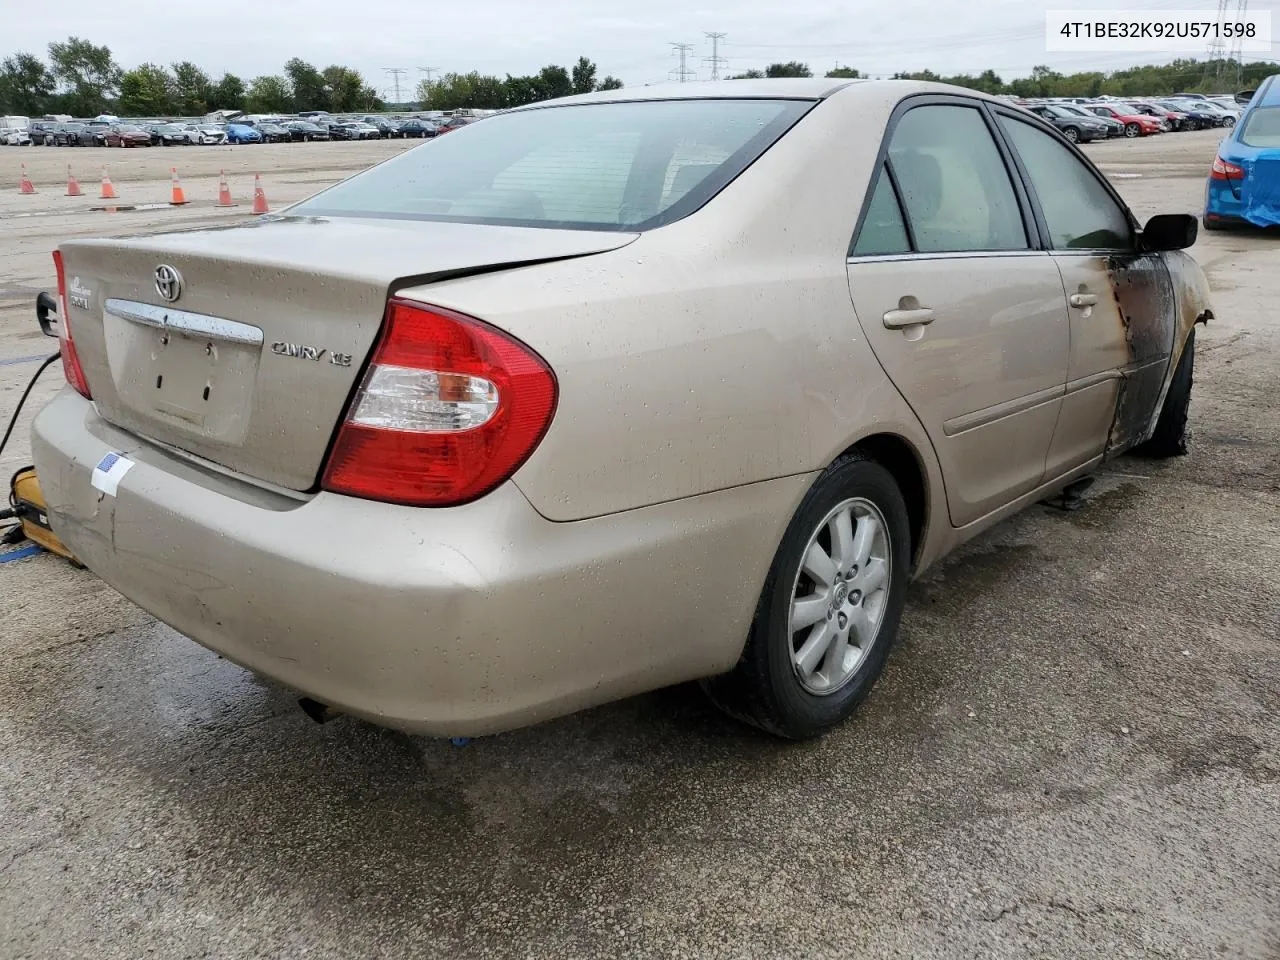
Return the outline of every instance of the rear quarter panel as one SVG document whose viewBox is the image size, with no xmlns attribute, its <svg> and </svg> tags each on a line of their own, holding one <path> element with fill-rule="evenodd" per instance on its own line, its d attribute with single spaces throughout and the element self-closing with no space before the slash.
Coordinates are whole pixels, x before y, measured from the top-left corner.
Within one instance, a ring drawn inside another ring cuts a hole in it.
<svg viewBox="0 0 1280 960">
<path fill-rule="evenodd" d="M 545 356 L 559 378 L 559 406 L 548 434 L 514 480 L 539 511 L 553 520 L 574 520 L 823 468 L 858 439 L 879 431 L 898 434 L 914 446 L 925 468 L 933 516 L 945 516 L 936 461 L 918 421 L 881 370 L 860 331 L 851 304 L 846 272 L 847 250 L 888 115 L 911 84 L 886 95 L 848 88 L 817 107 L 704 209 L 677 223 L 647 233 L 622 250 L 576 260 L 418 287 L 402 293 L 480 317 L 514 333 Z"/>
</svg>

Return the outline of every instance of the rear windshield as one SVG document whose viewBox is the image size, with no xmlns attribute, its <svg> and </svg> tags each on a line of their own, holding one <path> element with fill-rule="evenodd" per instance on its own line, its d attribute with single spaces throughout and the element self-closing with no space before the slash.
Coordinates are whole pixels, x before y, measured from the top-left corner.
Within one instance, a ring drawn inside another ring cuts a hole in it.
<svg viewBox="0 0 1280 960">
<path fill-rule="evenodd" d="M 812 106 L 812 101 L 709 99 L 588 104 L 517 111 L 495 116 L 421 145 L 348 180 L 289 210 L 291 214 L 318 216 L 362 216 L 600 230 L 644 230 L 677 220 L 697 209 L 752 162 Z"/>
<path fill-rule="evenodd" d="M 1239 139 L 1241 143 L 1247 146 L 1259 148 L 1273 148 L 1280 147 L 1280 106 L 1256 108 L 1251 112 L 1242 127 Z"/>
</svg>

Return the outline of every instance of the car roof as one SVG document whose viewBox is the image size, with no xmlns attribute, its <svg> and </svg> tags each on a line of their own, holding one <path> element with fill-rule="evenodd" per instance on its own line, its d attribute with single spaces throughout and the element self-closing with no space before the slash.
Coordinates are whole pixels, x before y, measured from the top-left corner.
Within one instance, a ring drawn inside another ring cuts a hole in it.
<svg viewBox="0 0 1280 960">
<path fill-rule="evenodd" d="M 777 78 L 714 81 L 672 82 L 571 96 L 514 108 L 511 112 L 553 106 L 583 103 L 693 99 L 770 98 L 823 99 L 851 84 L 887 84 L 895 81 L 879 81 L 821 78 Z"/>
<path fill-rule="evenodd" d="M 1264 86 L 1260 88 L 1261 97 L 1255 97 L 1255 103 L 1260 106 L 1275 106 L 1280 105 L 1280 79 L 1280 74 L 1274 74 L 1263 81 Z"/>
</svg>

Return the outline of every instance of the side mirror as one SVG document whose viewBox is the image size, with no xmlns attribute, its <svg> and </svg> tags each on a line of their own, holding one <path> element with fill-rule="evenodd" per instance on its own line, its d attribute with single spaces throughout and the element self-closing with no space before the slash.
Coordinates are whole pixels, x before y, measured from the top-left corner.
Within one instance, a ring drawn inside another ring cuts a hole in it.
<svg viewBox="0 0 1280 960">
<path fill-rule="evenodd" d="M 56 320 L 50 320 L 50 314 L 57 318 L 58 310 L 58 302 L 52 294 L 43 291 L 38 294 L 36 305 L 37 321 L 44 335 L 51 337 L 58 337 L 59 333 L 55 327 Z"/>
<path fill-rule="evenodd" d="M 1199 222 L 1196 217 L 1188 214 L 1163 214 L 1154 216 L 1147 222 L 1140 235 L 1139 242 L 1141 249 L 1152 252 L 1179 250 L 1191 247 L 1197 239 Z"/>
</svg>

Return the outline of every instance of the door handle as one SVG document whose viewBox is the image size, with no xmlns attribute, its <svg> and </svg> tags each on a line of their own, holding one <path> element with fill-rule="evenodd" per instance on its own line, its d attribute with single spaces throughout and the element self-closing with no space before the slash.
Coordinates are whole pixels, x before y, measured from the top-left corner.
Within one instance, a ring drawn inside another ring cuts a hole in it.
<svg viewBox="0 0 1280 960">
<path fill-rule="evenodd" d="M 1097 304 L 1098 300 L 1096 295 L 1089 293 L 1079 293 L 1070 295 L 1069 300 L 1070 305 L 1074 307 L 1081 308 L 1091 307 Z"/>
<path fill-rule="evenodd" d="M 918 307 L 910 309 L 898 309 L 887 311 L 883 316 L 883 323 L 886 328 L 896 329 L 914 325 L 923 325 L 931 323 L 935 319 L 933 309 L 925 307 Z"/>
</svg>

